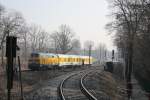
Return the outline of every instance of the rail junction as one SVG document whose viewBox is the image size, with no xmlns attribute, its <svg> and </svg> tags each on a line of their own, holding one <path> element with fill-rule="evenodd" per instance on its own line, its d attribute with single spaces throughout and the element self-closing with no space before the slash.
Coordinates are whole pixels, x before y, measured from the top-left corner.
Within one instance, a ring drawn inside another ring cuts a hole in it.
<svg viewBox="0 0 150 100">
<path fill-rule="evenodd" d="M 97 100 L 97 98 L 92 95 L 86 88 L 83 83 L 83 80 L 86 75 L 91 72 L 93 71 L 82 71 L 84 72 L 79 72 L 69 76 L 62 81 L 59 87 L 59 94 L 62 100 L 86 100 L 88 99 L 93 100 Z M 72 90 L 69 90 L 65 88 L 69 88 L 71 89 L 72 87 Z"/>
<path fill-rule="evenodd" d="M 85 79 L 87 75 L 88 77 L 88 74 L 93 73 L 93 75 L 96 71 L 97 70 L 101 70 L 98 68 L 96 69 L 96 67 L 92 68 L 93 67 L 82 70 L 67 73 L 64 75 L 62 75 L 53 79 L 49 80 L 43 82 L 40 88 L 33 91 L 29 94 L 25 96 L 25 100 L 57 100 L 100 100 L 96 98 L 86 85 L 87 80 L 86 82 Z M 109 100 L 107 99 L 102 99 L 105 100 Z M 93 85 L 92 83 L 91 85 Z"/>
</svg>

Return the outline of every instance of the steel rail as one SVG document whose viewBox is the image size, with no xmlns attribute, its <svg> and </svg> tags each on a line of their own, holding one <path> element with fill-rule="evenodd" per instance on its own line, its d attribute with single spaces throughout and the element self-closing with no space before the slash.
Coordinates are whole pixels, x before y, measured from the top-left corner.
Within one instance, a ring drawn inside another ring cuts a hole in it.
<svg viewBox="0 0 150 100">
<path fill-rule="evenodd" d="M 76 73 L 75 73 L 69 76 L 64 79 L 63 80 L 60 84 L 58 88 L 60 88 L 58 90 L 60 98 L 62 99 L 60 100 L 66 100 L 63 92 L 63 86 L 66 80 L 67 80 L 71 77 L 79 73 L 82 73 L 80 72 Z"/>
<path fill-rule="evenodd" d="M 92 72 L 90 72 L 86 73 L 81 79 L 80 82 L 80 86 L 82 91 L 89 99 L 90 100 L 98 100 L 95 96 L 91 94 L 87 88 L 85 86 L 83 82 L 86 76 L 90 73 Z"/>
</svg>

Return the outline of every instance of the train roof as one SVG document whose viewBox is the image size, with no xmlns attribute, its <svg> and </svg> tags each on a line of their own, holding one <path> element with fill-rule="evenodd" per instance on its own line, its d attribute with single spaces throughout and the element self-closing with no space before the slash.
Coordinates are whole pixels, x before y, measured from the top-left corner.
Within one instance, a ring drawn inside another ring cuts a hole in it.
<svg viewBox="0 0 150 100">
<path fill-rule="evenodd" d="M 33 52 L 30 54 L 39 54 L 41 56 L 48 56 L 52 57 L 52 56 L 56 57 L 57 56 L 62 57 L 66 57 L 66 58 L 70 57 L 77 58 L 88 58 L 90 57 L 88 56 L 79 55 L 75 55 L 61 54 L 49 53 L 37 52 Z M 92 56 L 90 58 L 94 58 Z"/>
<path fill-rule="evenodd" d="M 70 57 L 77 58 L 81 56 L 76 55 L 72 55 L 62 54 L 58 54 L 59 57 Z"/>
<path fill-rule="evenodd" d="M 52 53 L 46 53 L 38 52 L 34 52 L 30 54 L 39 54 L 41 56 L 56 56 L 56 54 Z"/>
</svg>

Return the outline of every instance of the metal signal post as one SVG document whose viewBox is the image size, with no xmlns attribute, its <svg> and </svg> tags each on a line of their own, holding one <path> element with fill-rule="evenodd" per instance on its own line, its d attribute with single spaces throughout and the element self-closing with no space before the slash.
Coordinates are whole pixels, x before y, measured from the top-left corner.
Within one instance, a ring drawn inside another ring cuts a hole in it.
<svg viewBox="0 0 150 100">
<path fill-rule="evenodd" d="M 8 95 L 7 99 L 10 100 L 11 92 L 11 90 L 13 86 L 13 79 L 14 73 L 13 68 L 14 70 L 13 66 L 14 66 L 13 62 L 15 57 L 16 57 L 16 48 L 17 38 L 13 36 L 7 36 L 6 39 L 6 50 L 7 64 L 6 68 L 7 76 L 7 85 Z"/>
</svg>

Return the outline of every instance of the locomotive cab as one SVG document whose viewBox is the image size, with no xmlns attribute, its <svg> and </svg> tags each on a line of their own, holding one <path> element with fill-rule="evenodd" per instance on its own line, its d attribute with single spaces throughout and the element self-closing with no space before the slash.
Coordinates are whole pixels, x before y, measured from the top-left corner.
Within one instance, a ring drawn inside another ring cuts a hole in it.
<svg viewBox="0 0 150 100">
<path fill-rule="evenodd" d="M 37 70 L 40 66 L 40 62 L 39 55 L 38 53 L 31 53 L 30 57 L 28 61 L 28 68 L 33 70 Z"/>
</svg>

